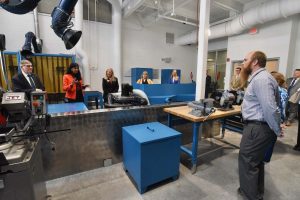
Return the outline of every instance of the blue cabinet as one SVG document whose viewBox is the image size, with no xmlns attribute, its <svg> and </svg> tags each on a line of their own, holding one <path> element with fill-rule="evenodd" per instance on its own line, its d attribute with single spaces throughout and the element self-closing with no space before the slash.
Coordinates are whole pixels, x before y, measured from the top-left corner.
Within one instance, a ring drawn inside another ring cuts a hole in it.
<svg viewBox="0 0 300 200">
<path fill-rule="evenodd" d="M 180 152 L 181 138 L 181 133 L 158 122 L 151 122 L 153 123 L 148 123 L 124 127 L 122 128 L 123 146 L 123 157 L 124 167 L 135 182 L 140 193 L 144 193 L 148 186 L 169 178 L 177 179 L 179 175 Z"/>
</svg>

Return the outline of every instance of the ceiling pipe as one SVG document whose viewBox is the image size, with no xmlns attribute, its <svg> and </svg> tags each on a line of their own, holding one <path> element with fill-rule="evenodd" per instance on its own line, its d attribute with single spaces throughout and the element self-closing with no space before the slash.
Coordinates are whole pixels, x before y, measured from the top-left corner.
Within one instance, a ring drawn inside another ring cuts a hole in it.
<svg viewBox="0 0 300 200">
<path fill-rule="evenodd" d="M 276 20 L 281 18 L 285 18 L 292 15 L 300 13 L 300 5 L 299 0 L 276 0 L 272 1 L 269 1 L 261 4 L 253 8 L 246 11 L 235 18 L 231 21 L 211 27 L 211 34 L 208 39 L 214 39 L 239 34 L 248 29 L 258 24 L 262 24 L 271 21 Z M 175 39 L 175 44 L 180 45 L 184 45 L 193 44 L 197 43 L 197 32 L 196 30 L 188 34 Z"/>
<path fill-rule="evenodd" d="M 36 41 L 38 46 L 42 53 L 42 41 L 40 35 L 39 27 L 38 12 L 38 8 L 36 7 L 33 11 L 34 21 L 34 25 L 35 31 Z"/>
<path fill-rule="evenodd" d="M 195 23 L 189 22 L 187 21 L 174 18 L 165 16 L 163 15 L 158 15 L 158 18 L 168 19 L 169 20 L 179 22 L 185 24 L 186 24 L 197 27 L 199 26 Z"/>
</svg>

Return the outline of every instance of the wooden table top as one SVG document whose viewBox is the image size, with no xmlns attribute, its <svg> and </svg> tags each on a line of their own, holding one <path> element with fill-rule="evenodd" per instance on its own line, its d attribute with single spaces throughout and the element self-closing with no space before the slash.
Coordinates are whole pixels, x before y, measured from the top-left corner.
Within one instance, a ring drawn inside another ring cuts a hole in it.
<svg viewBox="0 0 300 200">
<path fill-rule="evenodd" d="M 193 115 L 189 114 L 189 112 L 193 109 L 187 106 L 180 106 L 178 107 L 172 107 L 164 108 L 163 110 L 166 112 L 171 114 L 185 119 L 194 122 L 202 122 L 205 120 L 206 116 L 197 117 Z M 239 114 L 241 113 L 241 106 L 233 106 L 234 109 L 232 110 L 226 111 L 222 111 L 217 109 L 215 113 L 211 114 L 206 120 L 216 119 Z"/>
</svg>

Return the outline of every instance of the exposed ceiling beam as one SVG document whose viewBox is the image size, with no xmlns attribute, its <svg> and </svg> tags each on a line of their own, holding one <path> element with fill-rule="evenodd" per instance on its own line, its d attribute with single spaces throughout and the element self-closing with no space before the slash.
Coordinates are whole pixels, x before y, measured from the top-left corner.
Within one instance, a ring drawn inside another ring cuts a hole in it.
<svg viewBox="0 0 300 200">
<path fill-rule="evenodd" d="M 170 20 L 185 24 L 190 25 L 197 27 L 199 26 L 195 23 L 187 21 L 174 18 L 163 15 L 158 15 L 159 18 L 161 18 Z"/>
<path fill-rule="evenodd" d="M 122 5 L 123 9 L 123 17 L 125 17 L 125 18 L 129 16 L 143 4 L 146 0 L 128 0 L 124 1 Z"/>
<path fill-rule="evenodd" d="M 195 1 L 193 0 L 186 0 L 182 2 L 181 2 L 176 5 L 176 4 L 175 2 L 174 10 L 175 10 L 182 7 L 186 5 L 192 1 Z M 171 13 L 172 13 L 173 9 L 169 9 L 169 10 L 163 13 L 162 15 L 167 15 Z"/>
<path fill-rule="evenodd" d="M 215 5 L 225 10 L 232 11 L 236 12 L 234 13 L 239 13 L 243 12 L 243 4 L 237 1 L 233 0 L 215 0 L 213 1 L 214 5 Z"/>
</svg>

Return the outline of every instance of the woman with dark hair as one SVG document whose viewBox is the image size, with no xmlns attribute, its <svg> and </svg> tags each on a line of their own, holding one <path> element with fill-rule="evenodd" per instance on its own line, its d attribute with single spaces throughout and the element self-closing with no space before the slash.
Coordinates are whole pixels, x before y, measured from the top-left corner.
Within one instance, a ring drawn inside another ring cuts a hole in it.
<svg viewBox="0 0 300 200">
<path fill-rule="evenodd" d="M 281 127 L 285 127 L 284 124 L 285 118 L 286 120 L 285 109 L 288 99 L 288 94 L 286 88 L 286 84 L 284 75 L 278 72 L 274 71 L 272 71 L 271 74 L 277 82 L 278 84 L 278 105 L 280 113 L 281 121 Z M 277 137 L 276 139 L 270 146 L 266 152 L 264 161 L 266 162 L 270 162 L 273 152 L 274 146 L 277 140 Z M 282 134 L 281 136 L 283 136 Z"/>
<path fill-rule="evenodd" d="M 65 101 L 68 103 L 79 102 L 83 102 L 83 93 L 82 91 L 86 86 L 83 85 L 82 82 L 81 74 L 79 70 L 79 65 L 76 63 L 71 63 L 67 70 L 67 72 L 63 77 L 63 90 L 66 91 L 65 97 Z"/>
</svg>

